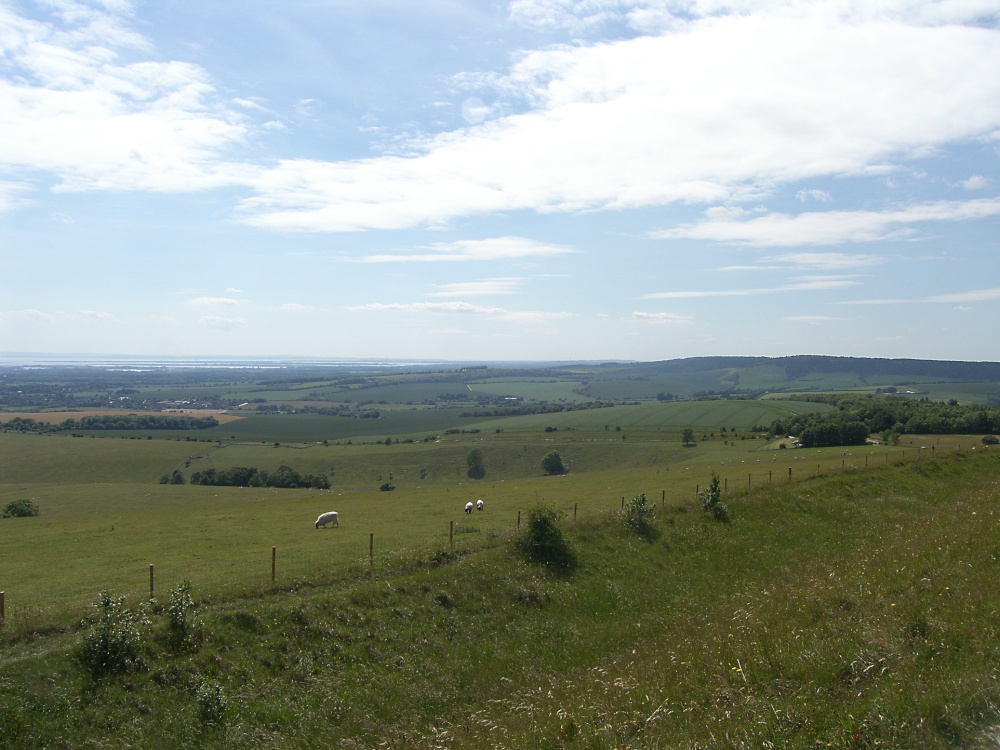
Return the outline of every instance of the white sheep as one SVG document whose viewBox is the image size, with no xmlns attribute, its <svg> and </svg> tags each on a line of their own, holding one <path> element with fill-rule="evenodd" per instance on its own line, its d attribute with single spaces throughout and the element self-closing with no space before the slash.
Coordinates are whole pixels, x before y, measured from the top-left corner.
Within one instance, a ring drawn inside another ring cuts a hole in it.
<svg viewBox="0 0 1000 750">
<path fill-rule="evenodd" d="M 465 512 L 471 514 L 473 509 L 473 504 L 470 500 L 465 506 Z"/>
<path fill-rule="evenodd" d="M 476 505 L 478 510 L 481 511 L 484 509 L 484 503 L 482 499 L 478 499 Z"/>
<path fill-rule="evenodd" d="M 331 522 L 334 527 L 339 527 L 338 512 L 325 512 L 318 517 L 315 523 L 317 529 Z"/>
</svg>

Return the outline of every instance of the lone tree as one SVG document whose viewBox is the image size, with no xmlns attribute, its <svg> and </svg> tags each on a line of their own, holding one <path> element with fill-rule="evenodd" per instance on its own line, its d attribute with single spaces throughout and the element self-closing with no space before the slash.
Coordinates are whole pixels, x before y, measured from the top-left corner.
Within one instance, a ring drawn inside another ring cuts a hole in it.
<svg viewBox="0 0 1000 750">
<path fill-rule="evenodd" d="M 486 472 L 484 464 L 483 455 L 479 448 L 473 448 L 466 457 L 467 469 L 467 477 L 475 479 L 481 479 L 485 476 Z"/>
<path fill-rule="evenodd" d="M 695 444 L 695 436 L 693 428 L 687 426 L 682 432 L 682 442 L 684 446 L 689 446 Z"/>
<path fill-rule="evenodd" d="M 557 475 L 565 474 L 566 470 L 559 451 L 551 451 L 543 457 L 541 464 L 546 475 Z"/>
</svg>

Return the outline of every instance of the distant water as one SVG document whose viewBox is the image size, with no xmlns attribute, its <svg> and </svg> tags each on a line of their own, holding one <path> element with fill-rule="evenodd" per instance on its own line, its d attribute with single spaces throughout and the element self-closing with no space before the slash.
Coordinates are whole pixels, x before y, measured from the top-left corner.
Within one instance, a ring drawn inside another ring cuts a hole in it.
<svg viewBox="0 0 1000 750">
<path fill-rule="evenodd" d="M 0 367 L 14 367 L 40 369 L 63 367 L 92 367 L 106 370 L 142 372 L 175 369 L 249 369 L 270 370 L 291 369 L 304 367 L 359 368 L 430 367 L 457 367 L 463 363 L 428 360 L 271 357 L 161 357 L 147 356 L 19 353 L 0 353 Z"/>
</svg>

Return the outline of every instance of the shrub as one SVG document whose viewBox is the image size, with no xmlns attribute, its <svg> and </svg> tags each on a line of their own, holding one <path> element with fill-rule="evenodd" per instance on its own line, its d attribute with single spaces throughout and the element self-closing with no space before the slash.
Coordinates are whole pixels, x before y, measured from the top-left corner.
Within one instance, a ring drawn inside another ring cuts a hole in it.
<svg viewBox="0 0 1000 750">
<path fill-rule="evenodd" d="M 516 549 L 530 562 L 542 564 L 558 571 L 570 571 L 576 564 L 575 554 L 556 524 L 560 517 L 559 513 L 554 509 L 538 505 L 528 511 L 527 525 L 515 541 Z"/>
<path fill-rule="evenodd" d="M 473 448 L 468 455 L 466 459 L 467 467 L 467 477 L 475 479 L 482 479 L 486 473 L 482 451 L 477 448 Z"/>
<path fill-rule="evenodd" d="M 202 682 L 197 689 L 196 697 L 199 707 L 199 717 L 204 723 L 213 725 L 222 724 L 225 720 L 228 703 L 221 685 L 216 682 Z"/>
<path fill-rule="evenodd" d="M 982 439 L 982 443 L 985 445 L 993 445 L 1000 444 L 1000 438 L 994 435 L 985 435 Z"/>
<path fill-rule="evenodd" d="M 721 504 L 721 495 L 720 480 L 718 474 L 713 471 L 709 485 L 703 490 L 699 492 L 699 498 L 702 503 L 702 507 L 706 512 L 710 512 L 716 520 L 725 522 L 729 521 L 728 511 L 725 505 Z"/>
<path fill-rule="evenodd" d="M 34 502 L 29 499 L 19 499 L 9 502 L 5 507 L 2 514 L 2 518 L 25 517 L 30 517 L 39 516 L 40 512 L 38 507 Z"/>
<path fill-rule="evenodd" d="M 195 604 L 190 594 L 191 585 L 189 581 L 185 581 L 170 593 L 170 600 L 166 610 L 168 621 L 168 638 L 171 646 L 177 650 L 194 647 L 199 637 L 202 624 L 194 618 Z"/>
<path fill-rule="evenodd" d="M 648 504 L 644 493 L 629 500 L 620 514 L 620 520 L 625 527 L 632 532 L 648 539 L 656 538 L 657 532 L 654 522 L 655 515 L 652 506 Z"/>
<path fill-rule="evenodd" d="M 546 475 L 560 475 L 566 473 L 566 468 L 558 451 L 551 451 L 542 458 L 541 465 Z"/>
<path fill-rule="evenodd" d="M 392 491 L 396 488 L 391 482 L 385 482 L 380 485 L 379 490 L 385 492 Z"/>
<path fill-rule="evenodd" d="M 97 618 L 86 635 L 77 655 L 79 663 L 95 679 L 108 675 L 121 674 L 129 669 L 142 665 L 142 627 L 150 623 L 143 612 L 136 613 L 124 606 L 124 598 L 116 598 L 102 591 L 95 606 L 98 611 Z"/>
</svg>

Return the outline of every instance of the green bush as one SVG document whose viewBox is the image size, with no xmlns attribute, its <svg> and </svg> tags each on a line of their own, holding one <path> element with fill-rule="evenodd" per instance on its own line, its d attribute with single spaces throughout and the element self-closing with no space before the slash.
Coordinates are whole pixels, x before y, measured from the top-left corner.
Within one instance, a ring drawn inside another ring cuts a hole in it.
<svg viewBox="0 0 1000 750">
<path fill-rule="evenodd" d="M 652 506 L 648 504 L 644 493 L 633 498 L 626 503 L 620 515 L 620 520 L 625 527 L 632 532 L 647 539 L 654 539 L 657 535 L 657 530 L 654 523 L 655 514 Z"/>
<path fill-rule="evenodd" d="M 703 490 L 699 492 L 699 498 L 702 503 L 702 507 L 706 512 L 710 512 L 716 520 L 724 522 L 729 522 L 728 510 L 726 506 L 720 502 L 721 496 L 720 480 L 718 474 L 713 471 L 709 485 Z"/>
<path fill-rule="evenodd" d="M 982 439 L 982 443 L 985 445 L 993 445 L 1000 444 L 1000 438 L 994 435 L 985 435 Z"/>
<path fill-rule="evenodd" d="M 189 649 L 195 646 L 200 638 L 202 624 L 194 618 L 195 605 L 190 593 L 191 585 L 189 581 L 185 581 L 170 593 L 170 600 L 166 610 L 168 621 L 168 639 L 171 646 L 177 650 Z"/>
<path fill-rule="evenodd" d="M 197 689 L 196 696 L 199 707 L 199 717 L 206 724 L 218 725 L 224 723 L 228 703 L 221 685 L 215 682 L 202 682 Z"/>
<path fill-rule="evenodd" d="M 132 668 L 142 666 L 142 627 L 149 624 L 148 618 L 142 613 L 133 612 L 124 605 L 124 598 L 116 598 L 102 591 L 95 606 L 98 611 L 96 622 L 92 622 L 91 627 L 77 653 L 78 661 L 95 680 L 105 675 L 121 674 Z"/>
<path fill-rule="evenodd" d="M 560 515 L 557 511 L 551 508 L 538 505 L 528 511 L 528 517 L 526 527 L 515 540 L 515 545 L 518 550 L 529 562 L 541 564 L 558 571 L 567 572 L 576 566 L 576 556 L 557 525 Z"/>
<path fill-rule="evenodd" d="M 40 515 L 39 507 L 29 499 L 20 499 L 9 502 L 5 507 L 2 514 L 2 518 L 25 517 L 32 517 Z"/>
<path fill-rule="evenodd" d="M 543 458 L 541 464 L 544 472 L 548 475 L 560 475 L 566 473 L 566 469 L 560 454 L 558 451 L 549 451 Z"/>
</svg>

